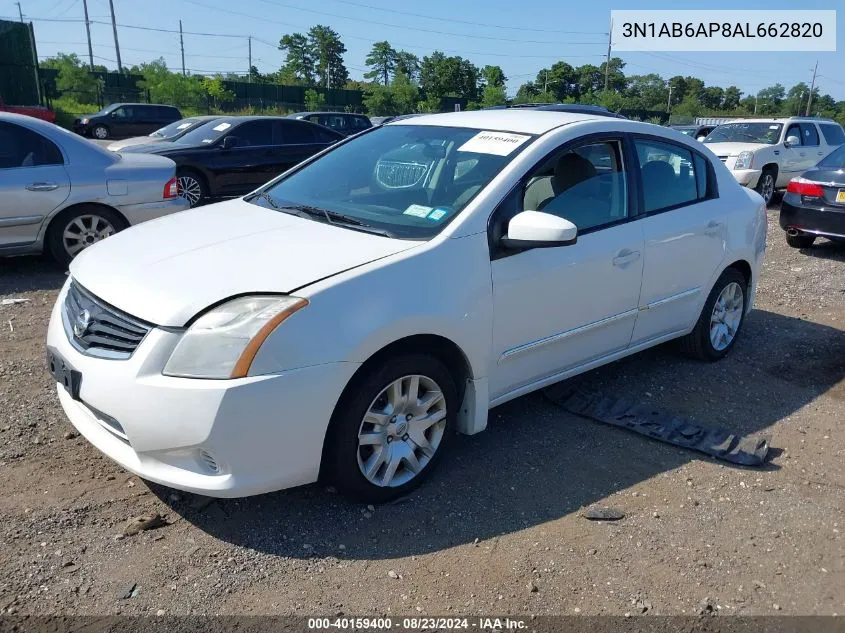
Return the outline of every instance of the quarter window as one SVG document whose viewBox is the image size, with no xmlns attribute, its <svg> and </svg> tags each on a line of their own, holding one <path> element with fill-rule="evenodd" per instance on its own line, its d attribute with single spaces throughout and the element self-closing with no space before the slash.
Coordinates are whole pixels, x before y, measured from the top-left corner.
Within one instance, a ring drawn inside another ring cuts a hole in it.
<svg viewBox="0 0 845 633">
<path fill-rule="evenodd" d="M 802 132 L 802 145 L 807 146 L 819 146 L 819 137 L 814 125 L 811 123 L 801 123 L 800 128 Z"/>
<path fill-rule="evenodd" d="M 689 150 L 676 145 L 651 140 L 637 139 L 635 145 L 641 170 L 643 189 L 644 212 L 649 213 L 695 202 L 708 196 L 708 173 L 706 160 Z"/>
<path fill-rule="evenodd" d="M 823 123 L 819 125 L 827 145 L 836 146 L 845 144 L 845 133 L 840 125 L 836 124 L 825 124 Z"/>
<path fill-rule="evenodd" d="M 569 219 L 581 232 L 614 223 L 627 217 L 627 182 L 622 159 L 621 144 L 617 141 L 604 141 L 584 145 L 554 156 L 533 174 L 526 185 L 523 198 L 523 209 L 541 211 Z"/>
</svg>

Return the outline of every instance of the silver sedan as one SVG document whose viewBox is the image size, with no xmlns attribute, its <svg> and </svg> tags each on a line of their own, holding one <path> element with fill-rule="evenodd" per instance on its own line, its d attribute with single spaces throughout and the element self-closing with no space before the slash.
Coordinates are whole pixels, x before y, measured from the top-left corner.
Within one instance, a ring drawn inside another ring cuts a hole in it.
<svg viewBox="0 0 845 633">
<path fill-rule="evenodd" d="M 32 117 L 0 112 L 0 255 L 47 252 L 64 265 L 86 247 L 132 225 L 189 208 L 187 202 L 178 195 L 174 162 L 164 157 L 146 154 L 123 155 L 110 152 L 56 125 Z"/>
</svg>

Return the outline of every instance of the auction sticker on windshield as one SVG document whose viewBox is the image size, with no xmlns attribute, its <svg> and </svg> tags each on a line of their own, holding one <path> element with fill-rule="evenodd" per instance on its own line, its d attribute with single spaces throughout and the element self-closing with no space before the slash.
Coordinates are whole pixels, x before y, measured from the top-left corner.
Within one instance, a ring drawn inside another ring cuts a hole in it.
<svg viewBox="0 0 845 633">
<path fill-rule="evenodd" d="M 512 152 L 528 140 L 530 136 L 517 134 L 491 131 L 482 131 L 477 134 L 464 143 L 457 151 L 506 156 Z"/>
<path fill-rule="evenodd" d="M 224 131 L 232 126 L 230 123 L 225 123 L 225 122 L 218 125 L 213 128 L 214 131 Z"/>
</svg>

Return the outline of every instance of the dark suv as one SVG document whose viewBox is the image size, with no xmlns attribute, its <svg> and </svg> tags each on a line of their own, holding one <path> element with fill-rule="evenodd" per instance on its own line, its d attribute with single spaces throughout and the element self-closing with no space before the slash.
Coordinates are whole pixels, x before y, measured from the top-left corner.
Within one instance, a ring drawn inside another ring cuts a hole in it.
<svg viewBox="0 0 845 633">
<path fill-rule="evenodd" d="M 73 129 L 76 133 L 102 140 L 110 138 L 121 138 L 148 135 L 164 126 L 181 119 L 182 115 L 176 107 L 167 105 L 161 105 L 130 103 L 117 103 L 108 106 L 96 114 L 78 118 L 74 122 Z"/>
<path fill-rule="evenodd" d="M 316 123 L 334 130 L 345 136 L 349 136 L 370 128 L 373 126 L 369 118 L 363 115 L 343 112 L 299 112 L 287 116 L 289 117 Z"/>
</svg>

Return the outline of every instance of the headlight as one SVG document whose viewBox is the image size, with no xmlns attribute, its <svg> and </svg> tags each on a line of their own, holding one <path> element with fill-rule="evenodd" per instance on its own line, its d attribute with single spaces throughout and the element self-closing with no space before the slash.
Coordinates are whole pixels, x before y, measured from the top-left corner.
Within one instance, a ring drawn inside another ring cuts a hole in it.
<svg viewBox="0 0 845 633">
<path fill-rule="evenodd" d="M 210 310 L 194 322 L 183 335 L 166 364 L 163 373 L 170 376 L 217 379 L 239 378 L 247 375 L 251 364 L 262 343 L 277 326 L 290 316 L 307 305 L 308 301 L 297 296 L 248 296 L 234 299 Z"/>
<path fill-rule="evenodd" d="M 87 118 L 82 118 L 81 121 L 82 124 L 87 124 L 89 123 L 89 119 Z"/>
<path fill-rule="evenodd" d="M 753 152 L 747 151 L 742 151 L 738 156 L 733 169 L 739 170 L 740 169 L 750 169 L 752 164 Z"/>
</svg>

